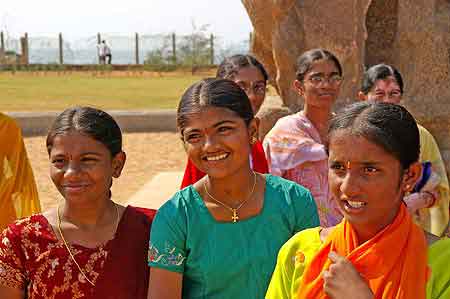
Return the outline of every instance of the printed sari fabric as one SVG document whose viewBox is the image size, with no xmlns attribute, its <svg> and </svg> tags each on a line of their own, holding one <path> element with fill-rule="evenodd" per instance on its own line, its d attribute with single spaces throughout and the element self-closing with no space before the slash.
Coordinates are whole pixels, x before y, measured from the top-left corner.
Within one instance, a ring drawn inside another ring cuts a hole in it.
<svg viewBox="0 0 450 299">
<path fill-rule="evenodd" d="M 355 232 L 351 224 L 345 219 L 334 229 L 320 250 L 305 270 L 299 290 L 299 299 L 313 298 L 318 299 L 330 298 L 323 291 L 323 281 L 322 274 L 324 270 L 329 268 L 331 262 L 328 258 L 328 254 L 333 251 L 348 259 L 367 282 L 374 294 L 374 298 L 381 299 L 424 299 L 428 272 L 427 263 L 427 245 L 423 231 L 414 223 L 405 206 L 401 205 L 399 212 L 393 222 L 369 240 L 361 244 L 359 243 Z"/>
<path fill-rule="evenodd" d="M 264 173 L 262 174 L 268 173 L 268 167 L 267 162 L 261 142 L 257 141 L 252 147 L 251 156 L 251 165 L 253 170 L 259 173 Z M 181 190 L 186 187 L 195 183 L 205 176 L 206 174 L 198 169 L 189 159 L 184 173 L 184 174 L 181 186 Z"/>
<path fill-rule="evenodd" d="M 0 138 L 2 146 L 0 148 L 0 231 L 4 229 L 8 224 L 19 218 L 25 217 L 40 212 L 40 204 L 38 198 L 38 194 L 33 174 L 26 152 L 20 129 L 14 120 L 7 116 L 0 113 Z"/>
<path fill-rule="evenodd" d="M 151 221 L 154 214 L 146 215 L 134 207 L 127 207 L 121 219 L 114 238 L 99 247 L 93 248 L 88 248 L 75 244 L 69 245 L 74 257 L 90 280 L 94 282 L 95 287 L 91 286 L 84 278 L 71 258 L 62 241 L 58 240 L 51 226 L 43 215 L 36 215 L 16 221 L 2 232 L 0 247 L 0 285 L 21 289 L 25 290 L 27 298 L 31 299 L 46 298 L 140 298 L 145 299 L 147 295 L 149 272 L 146 263 Z"/>
<path fill-rule="evenodd" d="M 266 136 L 263 143 L 264 149 L 269 166 L 269 171 L 272 175 L 276 175 L 295 182 L 305 187 L 310 190 L 317 204 L 321 226 L 326 227 L 334 226 L 340 222 L 343 217 L 336 203 L 331 197 L 328 184 L 328 157 L 324 146 L 318 132 L 312 123 L 304 115 L 302 110 L 301 112 L 281 118 L 277 122 L 270 132 Z"/>
<path fill-rule="evenodd" d="M 414 217 L 414 220 L 425 230 L 437 236 L 441 236 L 444 232 L 447 226 L 449 219 L 449 202 L 450 198 L 449 185 L 445 166 L 443 161 L 437 144 L 433 136 L 422 126 L 418 125 L 420 136 L 420 162 L 431 162 L 433 172 L 437 173 L 439 175 L 440 179 L 438 186 L 437 185 L 438 198 L 432 207 L 420 209 Z"/>
</svg>

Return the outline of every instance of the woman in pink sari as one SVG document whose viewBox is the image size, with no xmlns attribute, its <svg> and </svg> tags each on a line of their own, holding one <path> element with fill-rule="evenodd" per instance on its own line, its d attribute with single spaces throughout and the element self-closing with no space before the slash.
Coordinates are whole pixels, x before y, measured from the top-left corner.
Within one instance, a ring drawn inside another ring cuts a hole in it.
<svg viewBox="0 0 450 299">
<path fill-rule="evenodd" d="M 331 108 L 338 96 L 342 79 L 342 68 L 337 58 L 327 50 L 321 49 L 315 49 L 306 52 L 298 58 L 297 64 L 296 79 L 293 85 L 298 94 L 304 98 L 304 109 L 297 113 L 279 119 L 275 125 L 265 138 L 263 144 L 269 166 L 269 172 L 295 182 L 309 189 L 317 204 L 321 225 L 325 227 L 337 225 L 343 217 L 335 202 L 331 200 L 328 185 L 328 158 L 325 148 L 328 125 L 331 114 Z"/>
<path fill-rule="evenodd" d="M 47 146 L 50 162 L 50 175 L 53 182 L 63 197 L 57 208 L 17 221 L 4 230 L 0 237 L 0 298 L 14 299 L 25 298 L 31 299 L 44 298 L 146 298 L 148 286 L 148 269 L 146 262 L 149 234 L 153 211 L 121 206 L 111 200 L 111 189 L 113 178 L 120 177 L 126 158 L 122 148 L 122 138 L 120 128 L 111 116 L 102 111 L 87 107 L 77 107 L 68 109 L 58 116 L 47 137 Z"/>
</svg>

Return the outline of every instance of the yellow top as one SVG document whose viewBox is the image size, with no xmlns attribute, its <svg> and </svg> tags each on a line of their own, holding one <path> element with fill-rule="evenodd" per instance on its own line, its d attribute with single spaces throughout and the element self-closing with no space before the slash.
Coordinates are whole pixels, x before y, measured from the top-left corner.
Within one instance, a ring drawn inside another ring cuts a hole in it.
<svg viewBox="0 0 450 299">
<path fill-rule="evenodd" d="M 320 237 L 321 226 L 316 228 L 306 229 L 296 234 L 282 246 L 278 254 L 276 266 L 265 297 L 267 299 L 294 299 L 298 297 L 299 288 L 303 275 L 306 266 L 318 252 L 322 244 Z"/>
<path fill-rule="evenodd" d="M 10 223 L 16 219 L 28 216 L 37 213 L 41 212 L 37 189 L 32 170 L 26 152 L 20 129 L 14 120 L 0 112 L 0 212 L 0 230 L 2 230 Z"/>
<path fill-rule="evenodd" d="M 414 218 L 418 224 L 425 230 L 435 235 L 440 236 L 442 235 L 448 224 L 449 220 L 449 185 L 445 166 L 443 161 L 437 144 L 434 138 L 425 128 L 420 125 L 418 125 L 420 136 L 420 162 L 428 161 L 432 163 L 432 170 L 440 176 L 440 182 L 438 186 L 438 190 L 439 197 L 433 206 L 429 208 L 423 208 L 418 211 L 418 216 Z"/>
</svg>

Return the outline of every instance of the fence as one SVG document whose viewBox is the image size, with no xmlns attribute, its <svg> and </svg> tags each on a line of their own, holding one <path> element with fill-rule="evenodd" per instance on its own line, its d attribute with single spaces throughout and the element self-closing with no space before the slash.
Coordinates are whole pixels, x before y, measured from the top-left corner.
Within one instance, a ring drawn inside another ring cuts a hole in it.
<svg viewBox="0 0 450 299">
<path fill-rule="evenodd" d="M 223 59 L 223 57 L 239 53 L 248 53 L 250 45 L 250 39 L 237 42 L 225 42 L 222 38 L 210 33 L 208 34 L 202 32 L 189 35 L 165 34 L 136 34 L 124 35 L 108 33 L 102 33 L 74 40 L 66 40 L 62 33 L 42 36 L 31 36 L 26 33 L 20 38 L 9 36 L 4 32 L 0 32 L 0 54 L 17 55 L 18 64 L 98 64 L 99 60 L 97 46 L 102 40 L 106 40 L 111 49 L 112 55 L 112 63 L 117 64 L 141 64 L 145 63 L 154 64 L 215 64 Z"/>
</svg>

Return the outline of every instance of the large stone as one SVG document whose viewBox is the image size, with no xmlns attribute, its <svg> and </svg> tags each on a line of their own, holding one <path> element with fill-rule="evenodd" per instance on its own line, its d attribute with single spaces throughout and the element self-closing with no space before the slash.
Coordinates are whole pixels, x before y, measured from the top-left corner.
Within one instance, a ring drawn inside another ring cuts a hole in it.
<svg viewBox="0 0 450 299">
<path fill-rule="evenodd" d="M 295 59 L 304 51 L 317 47 L 325 48 L 336 54 L 343 66 L 345 79 L 343 83 L 338 105 L 351 102 L 356 96 L 365 67 L 384 62 L 395 65 L 403 75 L 405 83 L 404 105 L 411 111 L 421 124 L 428 128 L 438 141 L 448 169 L 450 165 L 450 87 L 450 2 L 446 0 L 338 0 L 328 1 L 306 0 L 242 0 L 254 27 L 253 54 L 265 64 L 285 106 L 294 112 L 302 107 L 303 101 L 292 89 L 292 82 L 295 78 Z"/>
</svg>

